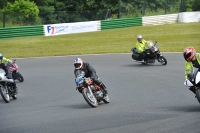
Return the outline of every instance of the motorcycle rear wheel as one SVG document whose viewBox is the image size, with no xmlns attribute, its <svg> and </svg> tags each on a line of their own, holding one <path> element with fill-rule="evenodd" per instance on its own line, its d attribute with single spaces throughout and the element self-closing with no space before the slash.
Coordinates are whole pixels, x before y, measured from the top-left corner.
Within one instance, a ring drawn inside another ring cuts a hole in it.
<svg viewBox="0 0 200 133">
<path fill-rule="evenodd" d="M 96 98 L 93 93 L 91 94 L 90 92 L 92 91 L 89 91 L 89 88 L 84 88 L 82 91 L 83 96 L 85 100 L 90 106 L 94 108 L 98 106 L 98 103 Z"/>
<path fill-rule="evenodd" d="M 8 93 L 8 89 L 6 87 L 2 86 L 0 86 L 0 92 L 3 99 L 6 103 L 9 103 L 10 99 L 10 97 Z"/>
<path fill-rule="evenodd" d="M 197 88 L 195 92 L 196 96 L 197 99 L 200 104 L 200 87 L 198 88 Z"/>
</svg>

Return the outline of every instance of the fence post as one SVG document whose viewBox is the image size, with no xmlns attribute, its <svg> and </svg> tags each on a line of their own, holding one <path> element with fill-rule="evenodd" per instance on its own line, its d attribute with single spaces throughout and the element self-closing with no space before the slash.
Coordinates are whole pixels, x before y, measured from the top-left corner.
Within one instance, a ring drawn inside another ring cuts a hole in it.
<svg viewBox="0 0 200 133">
<path fill-rule="evenodd" d="M 165 14 L 167 14 L 167 10 L 168 0 L 166 0 L 165 9 Z"/>
<path fill-rule="evenodd" d="M 60 23 L 60 11 L 58 11 L 58 23 Z"/>
<path fill-rule="evenodd" d="M 111 10 L 109 9 L 107 9 L 107 14 L 106 12 L 105 20 L 109 18 L 111 13 L 110 14 Z"/>
<path fill-rule="evenodd" d="M 120 19 L 121 15 L 120 16 L 121 12 L 121 0 L 119 0 L 119 8 L 118 19 Z"/>
<path fill-rule="evenodd" d="M 146 4 L 146 0 L 144 0 L 143 12 L 143 16 L 145 16 Z"/>
<path fill-rule="evenodd" d="M 6 18 L 6 14 L 7 13 L 3 12 L 3 28 L 5 28 Z"/>
</svg>

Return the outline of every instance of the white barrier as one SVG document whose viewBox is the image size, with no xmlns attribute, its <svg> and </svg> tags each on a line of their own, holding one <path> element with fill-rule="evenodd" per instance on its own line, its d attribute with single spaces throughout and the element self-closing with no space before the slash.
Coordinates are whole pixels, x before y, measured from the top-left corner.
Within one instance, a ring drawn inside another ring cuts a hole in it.
<svg viewBox="0 0 200 133">
<path fill-rule="evenodd" d="M 44 25 L 44 28 L 45 36 L 51 36 L 56 35 L 69 34 L 76 33 L 89 32 L 98 31 L 102 28 L 100 27 L 100 21 L 88 21 L 90 22 L 85 22 L 69 23 L 53 24 L 48 25 Z"/>
<path fill-rule="evenodd" d="M 168 24 L 177 23 L 178 19 L 178 14 L 166 14 L 168 15 L 164 15 L 150 16 L 142 17 L 142 25 L 144 26 L 153 25 L 157 25 Z"/>
<path fill-rule="evenodd" d="M 200 12 L 199 11 L 197 12 L 187 12 L 179 13 L 179 15 L 178 22 L 183 22 L 187 23 L 192 22 L 200 22 Z"/>
</svg>

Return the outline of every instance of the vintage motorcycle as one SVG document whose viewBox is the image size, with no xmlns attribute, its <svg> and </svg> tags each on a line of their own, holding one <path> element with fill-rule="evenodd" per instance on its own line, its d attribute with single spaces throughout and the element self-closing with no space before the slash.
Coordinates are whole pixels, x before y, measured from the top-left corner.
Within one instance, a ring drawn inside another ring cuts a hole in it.
<svg viewBox="0 0 200 133">
<path fill-rule="evenodd" d="M 157 45 L 156 46 L 157 42 L 153 43 L 152 41 L 148 41 L 148 44 L 146 50 L 145 49 L 146 55 L 146 60 L 142 59 L 139 55 L 137 50 L 136 47 L 134 47 L 130 50 L 133 52 L 132 55 L 132 59 L 136 61 L 137 62 L 144 64 L 154 64 L 156 59 L 158 59 L 156 60 L 162 64 L 162 65 L 166 65 L 167 63 L 167 61 L 165 57 L 161 54 L 159 49 Z"/>
<path fill-rule="evenodd" d="M 187 77 L 189 78 L 185 80 L 184 85 L 188 87 L 191 87 L 196 91 L 194 92 L 199 103 L 200 103 L 200 69 L 195 68 L 194 71 L 195 72 L 191 74 Z"/>
<path fill-rule="evenodd" d="M 9 79 L 4 75 L 6 74 L 4 70 L 0 68 L 0 92 L 3 99 L 6 103 L 9 103 L 10 99 L 11 96 L 13 99 L 17 99 L 17 90 L 14 86 L 14 84 L 13 86 L 14 81 L 13 79 Z"/>
<path fill-rule="evenodd" d="M 19 68 L 17 64 L 16 65 L 16 60 L 12 60 L 14 61 L 12 63 L 8 62 L 10 63 L 6 63 L 6 64 L 11 72 L 14 80 L 18 80 L 19 82 L 23 82 L 24 80 L 23 76 L 21 74 L 18 70 Z"/>
<path fill-rule="evenodd" d="M 108 95 L 105 95 L 103 89 L 99 86 L 94 83 L 92 79 L 88 77 L 89 78 L 84 77 L 85 74 L 82 70 L 79 75 L 76 79 L 76 84 L 77 82 L 79 92 L 82 93 L 83 96 L 85 100 L 90 106 L 94 108 L 98 106 L 98 102 L 99 104 L 102 100 L 105 103 L 109 103 L 109 99 Z"/>
</svg>

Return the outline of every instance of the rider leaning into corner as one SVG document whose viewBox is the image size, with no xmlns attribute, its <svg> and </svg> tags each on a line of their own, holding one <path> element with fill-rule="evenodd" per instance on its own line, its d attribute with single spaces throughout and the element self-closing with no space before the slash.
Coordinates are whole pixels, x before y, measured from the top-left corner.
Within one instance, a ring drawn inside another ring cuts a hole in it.
<svg viewBox="0 0 200 133">
<path fill-rule="evenodd" d="M 185 65 L 185 69 L 186 67 L 185 72 L 185 83 L 187 80 L 189 75 L 193 73 L 194 66 L 196 68 L 200 68 L 200 54 L 195 52 L 197 51 L 193 48 L 195 47 L 190 46 L 192 47 L 188 47 L 184 49 L 183 55 L 185 60 L 186 60 Z M 189 90 L 191 90 L 194 94 L 195 92 L 195 91 L 193 87 L 190 87 Z"/>
<path fill-rule="evenodd" d="M 85 72 L 85 77 L 90 77 L 94 82 L 94 83 L 98 85 L 104 90 L 105 94 L 106 94 L 108 93 L 106 88 L 105 86 L 100 79 L 96 74 L 96 70 L 88 63 L 87 62 L 83 62 L 81 58 L 76 58 L 74 61 L 74 65 L 75 69 L 74 71 L 75 77 L 76 77 L 80 76 L 78 75 L 79 73 L 77 72 L 81 70 Z M 75 88 L 79 90 L 80 93 L 80 88 L 78 86 Z"/>
<path fill-rule="evenodd" d="M 145 40 L 142 38 L 142 35 L 138 35 L 137 38 L 136 47 L 139 55 L 142 60 L 143 58 L 145 62 L 146 58 L 146 51 L 145 53 L 147 43 L 149 42 Z"/>
<path fill-rule="evenodd" d="M 3 56 L 0 52 L 0 68 L 2 68 L 6 73 L 6 77 L 9 79 L 13 79 L 14 83 L 13 84 L 15 88 L 17 88 L 16 85 L 15 80 L 14 80 L 10 71 L 6 65 L 5 66 L 5 62 L 12 62 L 12 60 L 7 59 L 4 57 Z"/>
</svg>

